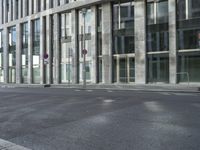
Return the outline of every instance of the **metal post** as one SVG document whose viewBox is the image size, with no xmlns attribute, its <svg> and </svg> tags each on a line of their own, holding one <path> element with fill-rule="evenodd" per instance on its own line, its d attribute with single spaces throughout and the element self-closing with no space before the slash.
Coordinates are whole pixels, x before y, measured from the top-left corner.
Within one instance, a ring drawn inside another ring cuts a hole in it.
<svg viewBox="0 0 200 150">
<path fill-rule="evenodd" d="M 84 25 L 83 29 L 84 27 L 83 32 L 83 50 L 82 49 L 83 54 L 83 88 L 86 89 L 86 53 L 84 52 L 83 51 L 85 51 L 85 39 L 86 41 L 85 35 L 85 31 L 86 33 L 85 28 L 85 18 L 87 11 L 86 7 L 85 9 L 84 7 L 82 10 L 82 13 L 84 21 Z"/>
</svg>

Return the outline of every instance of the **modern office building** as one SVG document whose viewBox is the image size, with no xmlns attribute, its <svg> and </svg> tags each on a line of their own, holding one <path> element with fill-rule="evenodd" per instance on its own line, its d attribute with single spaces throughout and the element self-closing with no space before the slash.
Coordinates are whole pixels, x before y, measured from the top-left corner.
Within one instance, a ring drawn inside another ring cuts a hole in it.
<svg viewBox="0 0 200 150">
<path fill-rule="evenodd" d="M 0 0 L 0 82 L 5 83 L 28 84 L 82 84 L 85 76 L 88 83 L 95 84 L 148 84 L 157 83 L 178 84 L 187 82 L 200 83 L 200 0 Z M 84 54 L 87 52 L 86 58 L 84 60 Z"/>
</svg>

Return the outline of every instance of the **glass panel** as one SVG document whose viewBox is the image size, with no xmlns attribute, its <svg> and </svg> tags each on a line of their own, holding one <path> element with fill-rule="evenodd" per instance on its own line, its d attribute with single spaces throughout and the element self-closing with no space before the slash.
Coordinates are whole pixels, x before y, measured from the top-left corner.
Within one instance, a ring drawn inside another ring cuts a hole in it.
<svg viewBox="0 0 200 150">
<path fill-rule="evenodd" d="M 135 59 L 133 58 L 129 58 L 129 82 L 135 82 Z"/>
<path fill-rule="evenodd" d="M 114 57 L 113 60 L 113 65 L 112 70 L 113 68 L 112 72 L 113 78 L 113 82 L 117 82 L 117 58 Z"/>
<path fill-rule="evenodd" d="M 22 83 L 27 83 L 28 81 L 27 82 L 28 78 L 27 80 L 28 76 L 28 23 L 24 23 L 23 25 L 22 23 L 22 54 L 21 52 L 22 56 L 21 54 L 22 68 Z"/>
<path fill-rule="evenodd" d="M 16 28 L 15 26 L 10 28 L 9 29 L 9 52 L 8 56 L 9 68 L 8 66 L 9 72 L 9 83 L 15 83 L 16 81 L 16 76 L 15 72 L 16 66 Z"/>
<path fill-rule="evenodd" d="M 87 50 L 86 61 L 86 78 L 87 82 L 91 82 L 91 73 L 93 73 L 92 63 L 93 59 L 92 60 L 93 54 L 93 42 L 91 41 L 94 34 L 95 34 L 94 30 L 95 26 L 93 24 L 94 19 L 95 19 L 94 13 L 95 12 L 90 9 L 86 9 L 86 11 L 85 16 L 82 11 L 81 9 L 79 12 L 78 22 L 79 26 L 79 73 L 80 73 L 79 77 L 79 81 L 82 82 L 83 82 L 83 61 L 84 54 L 83 56 L 82 50 L 85 49 Z M 85 32 L 85 37 L 84 35 Z"/>
<path fill-rule="evenodd" d="M 134 53 L 134 13 L 134 3 L 132 2 L 125 2 L 127 3 L 122 3 L 114 4 L 113 7 L 113 46 L 113 54 L 123 54 Z"/>
<path fill-rule="evenodd" d="M 120 82 L 127 82 L 127 60 L 124 58 L 120 58 L 119 63 L 119 76 Z"/>
<path fill-rule="evenodd" d="M 33 83 L 35 83 L 39 84 L 40 82 L 40 20 L 38 19 L 39 20 L 34 20 L 33 23 Z"/>
<path fill-rule="evenodd" d="M 161 51 L 168 51 L 169 49 L 169 42 L 168 23 L 168 1 L 164 0 L 166 1 L 154 2 L 148 2 L 147 5 L 147 12 L 151 13 L 148 15 L 147 16 L 147 50 L 148 52 Z M 153 7 L 157 6 L 156 9 Z M 155 10 L 156 12 L 156 13 L 154 12 Z"/>
<path fill-rule="evenodd" d="M 3 63 L 3 44 L 2 31 L 0 31 L 0 82 L 4 82 L 4 76 Z"/>
<path fill-rule="evenodd" d="M 166 54 L 158 54 L 156 55 L 149 55 L 148 58 L 148 82 L 164 82 L 168 83 L 169 81 L 169 56 Z"/>
<path fill-rule="evenodd" d="M 188 82 L 188 74 L 189 76 L 189 81 L 192 82 L 200 82 L 200 52 L 195 52 L 191 53 L 180 53 L 179 56 L 179 65 L 178 65 L 179 67 L 178 82 Z"/>
</svg>

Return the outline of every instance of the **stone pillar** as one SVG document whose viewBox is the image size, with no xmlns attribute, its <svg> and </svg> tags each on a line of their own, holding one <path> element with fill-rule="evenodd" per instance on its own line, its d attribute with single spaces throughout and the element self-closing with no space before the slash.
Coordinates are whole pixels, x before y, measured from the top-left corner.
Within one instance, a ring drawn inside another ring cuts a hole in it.
<svg viewBox="0 0 200 150">
<path fill-rule="evenodd" d="M 16 14 L 18 7 L 16 4 L 17 4 L 16 1 L 17 0 L 13 0 L 13 20 L 16 20 L 17 18 L 17 12 Z"/>
<path fill-rule="evenodd" d="M 45 76 L 44 71 L 44 61 L 43 56 L 44 58 L 45 43 L 46 45 L 45 40 L 46 42 L 45 37 L 46 39 L 45 30 L 45 17 L 41 17 L 40 20 L 40 84 L 44 84 L 44 74 Z"/>
<path fill-rule="evenodd" d="M 176 0 L 170 0 L 168 1 L 169 7 L 169 80 L 171 84 L 176 84 L 177 82 L 177 57 L 176 40 Z"/>
<path fill-rule="evenodd" d="M 53 0 L 53 4 L 54 4 L 53 8 L 57 7 L 58 5 L 58 1 L 57 0 Z"/>
<path fill-rule="evenodd" d="M 33 64 L 33 58 L 32 54 L 33 48 L 33 24 L 31 20 L 29 20 L 28 23 L 29 34 L 28 35 L 28 83 L 31 84 L 32 84 L 33 80 L 33 72 L 32 68 Z"/>
<path fill-rule="evenodd" d="M 18 18 L 21 18 L 22 16 L 22 9 L 24 9 L 20 6 L 22 6 L 21 2 L 22 4 L 22 0 L 18 0 Z"/>
<path fill-rule="evenodd" d="M 52 45 L 52 35 L 53 37 L 52 30 L 52 23 L 51 16 L 49 15 L 47 16 L 46 17 L 46 52 L 49 56 L 48 61 L 49 61 L 47 65 L 46 66 L 46 82 L 47 84 L 51 84 L 52 82 L 52 77 L 53 79 L 52 74 L 53 72 L 52 71 L 53 67 L 52 62 L 53 64 L 52 59 L 52 50 L 53 52 Z"/>
<path fill-rule="evenodd" d="M 10 23 L 11 19 L 12 11 L 11 5 L 11 1 L 13 0 L 8 0 L 9 6 L 9 15 L 8 13 L 9 17 L 8 15 L 8 20 Z"/>
<path fill-rule="evenodd" d="M 71 12 L 72 18 L 71 18 L 72 20 L 72 24 L 71 22 L 72 28 L 72 34 L 71 47 L 73 52 L 72 57 L 72 63 L 73 75 L 72 80 L 73 84 L 77 84 L 79 81 L 78 76 L 79 78 L 78 73 L 78 68 L 79 70 L 78 65 L 79 67 L 78 62 L 79 64 L 78 57 L 78 36 L 77 38 L 78 34 L 78 15 L 76 10 L 72 10 Z"/>
<path fill-rule="evenodd" d="M 22 39 L 21 28 L 20 24 L 17 24 L 16 27 L 16 38 L 17 36 L 16 41 L 16 83 L 20 84 L 21 82 L 22 71 L 22 67 L 20 66 L 22 66 L 21 55 L 22 43 Z"/>
<path fill-rule="evenodd" d="M 23 17 L 26 17 L 28 13 L 27 12 L 27 7 L 26 9 L 27 5 L 27 0 L 23 0 Z"/>
<path fill-rule="evenodd" d="M 2 0 L 0 0 L 0 25 L 3 24 L 3 20 L 1 19 L 3 19 L 3 15 L 2 11 L 3 9 Z"/>
<path fill-rule="evenodd" d="M 8 65 L 9 67 L 8 63 L 9 65 L 8 53 L 9 47 L 8 40 L 9 42 L 9 37 L 8 28 L 4 28 L 3 31 L 3 38 L 4 36 L 3 41 L 3 59 L 4 57 L 3 61 L 4 73 L 4 83 L 8 83 L 9 81 L 9 72 Z"/>
<path fill-rule="evenodd" d="M 33 10 L 32 10 L 34 3 L 33 5 L 33 0 L 29 0 L 29 15 L 32 15 Z"/>
<path fill-rule="evenodd" d="M 65 0 L 60 0 L 60 5 L 64 5 L 65 4 Z"/>
<path fill-rule="evenodd" d="M 5 24 L 8 20 L 7 6 L 7 0 L 3 0 L 4 4 L 2 5 L 4 5 L 3 10 L 4 8 L 4 22 Z"/>
<path fill-rule="evenodd" d="M 59 84 L 60 82 L 60 54 L 61 50 L 60 37 L 60 18 L 59 14 L 54 14 L 53 18 L 54 20 L 54 36 L 53 34 L 54 38 L 54 54 L 55 58 L 54 62 L 55 79 L 54 83 Z"/>
<path fill-rule="evenodd" d="M 107 4 L 102 4 L 102 80 L 104 84 L 111 84 L 112 82 L 112 12 L 111 3 L 105 3 Z"/>
<path fill-rule="evenodd" d="M 97 8 L 98 7 L 94 6 L 91 8 L 92 12 L 93 21 L 91 27 L 92 25 L 91 41 L 92 45 L 91 46 L 92 48 L 91 49 L 92 53 L 91 51 L 92 65 L 92 69 L 91 80 L 93 83 L 97 83 Z"/>
<path fill-rule="evenodd" d="M 47 0 L 41 0 L 41 5 L 40 3 L 41 7 L 41 11 L 44 11 L 45 9 L 45 1 Z"/>
<path fill-rule="evenodd" d="M 34 7 L 34 13 L 37 13 L 38 11 L 38 0 L 34 0 L 34 5 L 33 3 Z"/>
<path fill-rule="evenodd" d="M 145 84 L 146 82 L 146 76 L 147 72 L 146 65 L 147 61 L 146 63 L 146 4 L 145 0 L 135 0 L 135 37 L 135 83 L 138 84 Z"/>
</svg>

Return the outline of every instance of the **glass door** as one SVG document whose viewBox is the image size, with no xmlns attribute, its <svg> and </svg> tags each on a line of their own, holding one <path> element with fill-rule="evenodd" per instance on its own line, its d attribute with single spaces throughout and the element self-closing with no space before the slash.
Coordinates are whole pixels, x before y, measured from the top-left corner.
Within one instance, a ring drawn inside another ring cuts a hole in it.
<svg viewBox="0 0 200 150">
<path fill-rule="evenodd" d="M 126 56 L 124 57 L 120 57 L 116 58 L 117 66 L 116 68 L 117 82 L 122 83 L 128 83 L 135 82 L 135 61 L 134 57 L 130 57 Z"/>
</svg>

